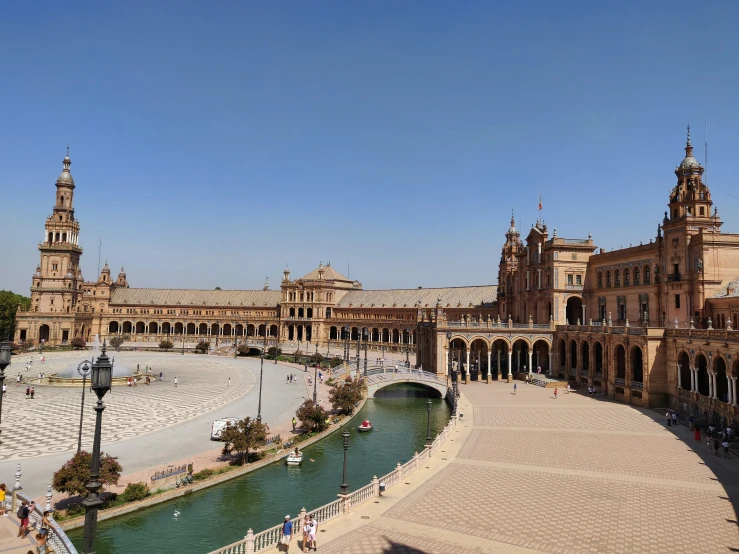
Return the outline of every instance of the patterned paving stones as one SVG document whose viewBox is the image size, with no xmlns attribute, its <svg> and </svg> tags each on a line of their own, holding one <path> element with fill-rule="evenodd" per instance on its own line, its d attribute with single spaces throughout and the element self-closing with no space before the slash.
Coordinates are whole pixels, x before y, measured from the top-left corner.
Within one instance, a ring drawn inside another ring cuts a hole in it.
<svg viewBox="0 0 739 554">
<path fill-rule="evenodd" d="M 436 457 L 431 477 L 405 489 L 389 489 L 397 498 L 384 506 L 363 505 L 344 520 L 328 521 L 322 551 L 334 554 L 345 552 L 364 554 L 405 552 L 578 553 L 714 553 L 739 551 L 739 536 L 733 504 L 739 504 L 739 461 L 706 456 L 702 444 L 694 452 L 690 433 L 685 427 L 665 428 L 655 413 L 572 393 L 554 401 L 551 390 L 523 386 L 514 397 L 507 385 L 494 383 L 463 386 L 465 410 L 473 415 L 472 422 L 465 416 L 459 438 L 463 445 L 447 446 L 449 461 Z M 371 520 L 362 524 L 357 514 L 370 514 Z"/>
</svg>

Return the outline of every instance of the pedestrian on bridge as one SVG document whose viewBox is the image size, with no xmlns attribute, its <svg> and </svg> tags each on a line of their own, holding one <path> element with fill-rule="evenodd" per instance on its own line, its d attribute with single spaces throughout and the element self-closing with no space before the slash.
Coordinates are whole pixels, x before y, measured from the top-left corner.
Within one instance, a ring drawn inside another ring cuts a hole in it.
<svg viewBox="0 0 739 554">
<path fill-rule="evenodd" d="M 518 384 L 514 383 L 513 390 L 513 394 L 516 395 L 517 389 L 517 385 Z"/>
</svg>

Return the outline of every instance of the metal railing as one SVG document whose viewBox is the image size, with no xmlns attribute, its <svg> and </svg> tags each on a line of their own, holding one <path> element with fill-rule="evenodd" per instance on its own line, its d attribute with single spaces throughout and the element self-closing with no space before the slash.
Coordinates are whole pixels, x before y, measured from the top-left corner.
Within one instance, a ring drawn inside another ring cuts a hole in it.
<svg viewBox="0 0 739 554">
<path fill-rule="evenodd" d="M 616 378 L 614 382 L 616 384 L 614 385 L 624 386 L 626 385 L 625 380 L 626 379 L 620 378 Z"/>
<path fill-rule="evenodd" d="M 403 482 L 404 477 L 417 470 L 422 462 L 430 458 L 445 442 L 450 432 L 457 424 L 454 416 L 444 429 L 439 433 L 430 446 L 425 447 L 422 452 L 418 452 L 405 464 L 398 463 L 393 471 L 379 478 L 375 477 L 371 483 L 330 503 L 311 511 L 307 512 L 303 509 L 297 517 L 292 519 L 294 529 L 298 529 L 305 515 L 312 515 L 319 524 L 348 513 L 351 508 L 367 502 L 379 495 L 379 484 L 383 483 L 386 489 Z M 263 531 L 254 534 L 252 529 L 248 529 L 246 536 L 241 540 L 213 551 L 208 554 L 249 554 L 261 552 L 269 548 L 273 548 L 278 545 L 281 535 L 282 523 Z M 63 553 L 76 554 L 76 551 L 58 551 Z"/>
<path fill-rule="evenodd" d="M 643 390 L 644 386 L 643 382 L 633 381 L 631 383 L 631 388 L 639 390 Z"/>
<path fill-rule="evenodd" d="M 77 550 L 58 524 L 49 516 L 50 527 L 48 537 L 48 543 L 56 554 L 78 554 Z M 43 516 L 43 512 L 38 505 L 29 515 L 29 521 L 35 529 L 40 529 Z M 26 501 L 30 503 L 30 499 L 25 497 L 22 493 L 17 493 L 17 498 L 21 501 Z"/>
</svg>

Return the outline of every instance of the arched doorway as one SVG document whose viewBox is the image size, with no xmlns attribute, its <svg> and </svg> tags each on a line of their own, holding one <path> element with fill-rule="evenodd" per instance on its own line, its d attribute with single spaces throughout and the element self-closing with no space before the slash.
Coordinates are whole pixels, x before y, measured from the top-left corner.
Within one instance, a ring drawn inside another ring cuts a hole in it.
<svg viewBox="0 0 739 554">
<path fill-rule="evenodd" d="M 176 322 L 174 326 L 174 333 L 177 335 L 182 335 L 183 333 L 184 327 L 183 323 L 179 322 Z"/>
<path fill-rule="evenodd" d="M 118 333 L 119 329 L 119 325 L 117 321 L 112 321 L 109 323 L 109 327 L 108 331 L 111 335 L 112 334 Z"/>
<path fill-rule="evenodd" d="M 196 327 L 194 323 L 188 323 L 186 327 L 186 334 L 190 335 L 194 335 L 196 332 Z"/>
<path fill-rule="evenodd" d="M 643 354 L 642 349 L 638 346 L 634 346 L 631 351 L 631 378 L 632 382 L 643 383 L 644 379 L 643 358 Z"/>
<path fill-rule="evenodd" d="M 44 324 L 39 327 L 39 342 L 48 342 L 50 339 L 50 329 L 49 325 Z"/>
<path fill-rule="evenodd" d="M 226 336 L 231 336 L 233 333 L 231 324 L 227 324 L 229 323 L 223 325 L 223 335 Z"/>
<path fill-rule="evenodd" d="M 329 330 L 329 340 L 337 340 L 338 335 L 337 328 L 336 326 L 331 326 Z"/>
<path fill-rule="evenodd" d="M 122 329 L 124 334 L 128 334 L 132 333 L 132 322 L 128 321 L 125 321 L 122 326 Z"/>
<path fill-rule="evenodd" d="M 625 349 L 623 345 L 617 345 L 615 354 L 616 360 L 616 379 L 621 379 L 619 380 L 625 381 L 626 375 L 626 354 Z"/>
<path fill-rule="evenodd" d="M 161 326 L 161 333 L 164 334 L 170 334 L 171 332 L 171 324 L 168 322 L 163 322 Z"/>
<path fill-rule="evenodd" d="M 493 369 L 492 374 L 493 379 L 505 378 L 508 372 L 508 346 L 506 341 L 500 339 L 493 341 L 492 349 L 491 364 Z"/>
<path fill-rule="evenodd" d="M 590 367 L 590 352 L 589 354 L 590 347 L 588 342 L 583 342 L 581 346 L 581 369 L 589 373 Z"/>
<path fill-rule="evenodd" d="M 696 358 L 696 365 L 698 369 L 697 374 L 697 387 L 698 391 L 701 395 L 708 396 L 710 392 L 709 377 L 707 369 L 707 362 L 705 357 L 703 354 L 699 354 Z"/>
<path fill-rule="evenodd" d="M 201 323 L 198 328 L 198 334 L 204 336 L 208 334 L 208 325 L 205 323 Z"/>
<path fill-rule="evenodd" d="M 305 327 L 306 339 L 307 342 L 311 342 L 312 338 L 312 325 L 308 325 Z"/>
<path fill-rule="evenodd" d="M 603 348 L 601 342 L 596 342 L 594 346 L 594 369 L 595 373 L 602 375 L 603 369 Z"/>
<path fill-rule="evenodd" d="M 487 342 L 481 339 L 475 339 L 470 346 L 471 357 L 470 358 L 470 380 L 475 381 L 480 380 L 486 377 L 488 373 L 487 360 L 488 347 Z"/>
<path fill-rule="evenodd" d="M 559 368 L 558 377 L 563 378 L 566 371 L 566 343 L 564 339 L 561 339 L 559 343 Z"/>
<path fill-rule="evenodd" d="M 466 371 L 466 364 L 467 344 L 461 339 L 453 339 L 450 343 L 450 351 L 449 353 L 451 361 L 452 371 L 456 370 L 460 378 L 463 378 Z"/>
<path fill-rule="evenodd" d="M 274 325 L 274 324 L 270 326 L 270 336 L 275 337 L 279 336 L 278 335 L 278 329 L 277 325 Z"/>
<path fill-rule="evenodd" d="M 692 384 L 689 355 L 685 352 L 682 352 L 679 357 L 678 361 L 680 376 L 680 388 L 687 390 L 691 390 Z"/>
<path fill-rule="evenodd" d="M 550 375 L 551 371 L 549 361 L 549 346 L 548 342 L 542 339 L 539 339 L 534 342 L 533 349 L 533 363 L 532 372 Z"/>
<path fill-rule="evenodd" d="M 295 340 L 296 333 L 295 332 L 295 328 L 293 325 L 289 325 L 288 328 L 288 340 L 293 341 Z"/>
<path fill-rule="evenodd" d="M 158 334 L 159 330 L 158 324 L 155 322 L 151 322 L 149 325 L 149 334 Z"/>
<path fill-rule="evenodd" d="M 570 350 L 569 369 L 577 369 L 577 344 L 575 340 L 570 340 Z"/>
<path fill-rule="evenodd" d="M 716 388 L 715 395 L 720 401 L 727 402 L 729 401 L 728 392 L 728 386 L 725 360 L 721 356 L 714 359 L 713 369 L 715 374 L 715 380 Z"/>
<path fill-rule="evenodd" d="M 145 333 L 146 327 L 145 323 L 140 321 L 136 323 L 136 332 L 137 334 L 141 334 Z"/>
<path fill-rule="evenodd" d="M 244 328 L 243 324 L 236 324 L 235 328 L 235 332 L 236 336 L 243 336 L 244 334 Z"/>
<path fill-rule="evenodd" d="M 211 335 L 216 336 L 218 336 L 220 333 L 220 326 L 216 323 L 215 323 L 211 325 Z"/>
<path fill-rule="evenodd" d="M 570 296 L 567 300 L 565 309 L 566 313 L 566 320 L 569 325 L 576 325 L 578 321 L 582 319 L 582 298 L 575 296 Z"/>
</svg>

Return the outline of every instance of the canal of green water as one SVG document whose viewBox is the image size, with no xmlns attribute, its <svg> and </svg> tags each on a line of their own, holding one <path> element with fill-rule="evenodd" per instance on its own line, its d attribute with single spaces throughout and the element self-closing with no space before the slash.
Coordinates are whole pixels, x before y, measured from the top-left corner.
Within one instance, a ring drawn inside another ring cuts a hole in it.
<svg viewBox="0 0 739 554">
<path fill-rule="evenodd" d="M 95 549 L 97 554 L 126 554 L 150 552 L 189 554 L 202 554 L 244 538 L 249 527 L 257 532 L 282 522 L 286 513 L 294 517 L 304 507 L 309 510 L 319 507 L 336 499 L 342 479 L 343 451 L 341 433 L 335 432 L 316 444 L 306 448 L 302 467 L 288 467 L 281 461 L 219 485 L 118 518 L 100 523 L 97 530 Z M 352 491 L 369 483 L 374 475 L 381 476 L 391 471 L 399 461 L 403 463 L 423 448 L 427 427 L 426 390 L 415 386 L 399 385 L 379 391 L 379 397 L 368 400 L 346 428 L 351 434 L 348 456 L 348 482 Z M 449 420 L 450 411 L 443 399 L 432 398 L 431 422 L 432 436 L 441 431 Z M 359 434 L 355 428 L 365 417 L 375 424 L 375 431 Z M 68 534 L 77 547 L 81 550 L 82 532 L 78 530 Z"/>
</svg>

